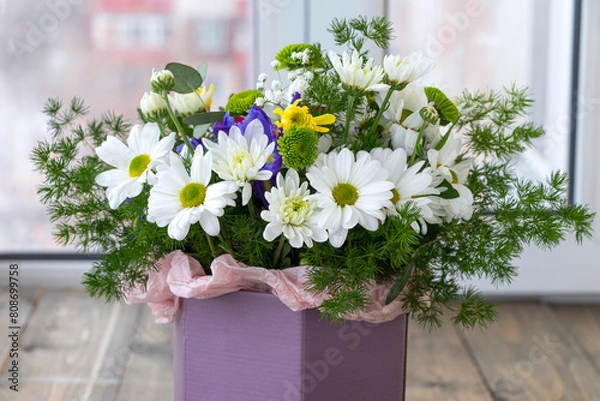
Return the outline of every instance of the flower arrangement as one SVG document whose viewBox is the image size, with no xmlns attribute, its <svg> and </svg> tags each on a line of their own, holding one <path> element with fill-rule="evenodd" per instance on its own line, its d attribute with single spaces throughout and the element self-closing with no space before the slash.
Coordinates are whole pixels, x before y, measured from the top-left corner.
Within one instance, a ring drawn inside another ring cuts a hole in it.
<svg viewBox="0 0 600 401">
<path fill-rule="evenodd" d="M 516 177 L 509 157 L 528 148 L 545 130 L 525 119 L 532 102 L 526 89 L 512 87 L 499 91 L 466 91 L 454 99 L 426 83 L 426 75 L 435 67 L 422 55 L 387 55 L 380 66 L 367 56 L 366 41 L 386 49 L 393 32 L 385 18 L 334 20 L 329 28 L 338 45 L 349 47 L 341 56 L 316 44 L 293 44 L 281 49 L 272 64 L 273 74 L 260 73 L 255 88 L 233 94 L 222 110 L 210 112 L 214 87 L 205 85 L 206 64 L 196 69 L 176 62 L 151 75 L 151 92 L 143 94 L 138 111 L 143 123 L 131 127 L 120 117 L 110 113 L 80 126 L 75 120 L 88 112 L 82 101 L 75 98 L 66 109 L 57 99 L 50 99 L 45 108 L 53 138 L 39 143 L 32 155 L 36 167 L 46 177 L 38 192 L 57 228 L 56 236 L 62 244 L 75 244 L 83 251 L 99 251 L 103 255 L 83 281 L 91 295 L 119 299 L 135 286 L 144 286 L 158 259 L 177 249 L 198 260 L 209 275 L 212 260 L 226 253 L 246 265 L 280 269 L 308 265 L 305 292 L 327 295 L 319 308 L 323 314 L 335 320 L 368 307 L 369 286 L 388 282 L 387 303 L 397 300 L 424 325 L 436 326 L 444 306 L 454 310 L 454 322 L 468 327 L 493 321 L 496 312 L 474 287 L 464 285 L 462 280 L 482 276 L 497 284 L 507 284 L 518 273 L 512 262 L 528 243 L 549 249 L 573 232 L 578 241 L 590 236 L 593 215 L 586 206 L 569 204 L 565 199 L 567 176 L 557 171 L 543 184 Z M 286 70 L 289 83 L 284 84 L 281 75 Z"/>
</svg>

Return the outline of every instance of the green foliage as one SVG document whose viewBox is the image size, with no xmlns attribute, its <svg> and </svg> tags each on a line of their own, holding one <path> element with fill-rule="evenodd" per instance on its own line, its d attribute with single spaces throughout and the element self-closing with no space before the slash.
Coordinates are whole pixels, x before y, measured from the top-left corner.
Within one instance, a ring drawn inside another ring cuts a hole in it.
<svg viewBox="0 0 600 401">
<path fill-rule="evenodd" d="M 302 265 L 319 266 L 310 270 L 309 290 L 317 292 L 328 292 L 332 298 L 324 302 L 321 308 L 322 313 L 334 321 L 338 321 L 342 315 L 363 310 L 368 306 L 367 301 L 368 288 L 365 284 L 389 280 L 390 276 L 406 268 L 412 259 L 413 247 L 418 244 L 419 236 L 410 225 L 418 218 L 418 212 L 409 204 L 401 212 L 399 217 L 389 218 L 375 233 L 358 227 L 349 232 L 347 243 L 339 249 L 332 246 L 328 243 L 316 244 L 303 252 L 301 261 Z"/>
<path fill-rule="evenodd" d="M 59 100 L 50 99 L 43 110 L 49 117 L 48 127 L 52 133 L 52 139 L 39 142 L 32 154 L 31 158 L 37 170 L 41 172 L 44 178 L 37 191 L 41 201 L 47 205 L 49 216 L 56 227 L 54 235 L 59 244 L 75 246 L 83 252 L 103 252 L 102 258 L 86 276 L 84 283 L 92 295 L 100 295 L 112 300 L 120 298 L 123 291 L 136 283 L 143 283 L 149 270 L 153 265 L 152 259 L 176 248 L 174 242 L 169 240 L 165 229 L 158 228 L 156 224 L 145 221 L 144 214 L 149 191 L 145 190 L 141 195 L 125 203 L 116 210 L 110 209 L 104 195 L 104 189 L 94 182 L 99 172 L 106 170 L 106 165 L 96 157 L 90 155 L 92 149 L 101 145 L 108 135 L 123 138 L 130 128 L 121 117 L 107 112 L 100 120 L 92 120 L 84 126 L 75 123 L 88 112 L 81 99 L 74 99 L 68 107 L 64 107 Z"/>
<path fill-rule="evenodd" d="M 518 88 L 513 86 L 505 89 L 501 92 L 491 90 L 487 92 L 476 91 L 472 92 L 465 91 L 458 102 L 462 109 L 462 114 L 456 126 L 459 130 L 464 130 L 467 136 L 468 142 L 467 146 L 472 153 L 485 156 L 492 156 L 498 158 L 507 158 L 517 153 L 523 152 L 531 146 L 533 140 L 542 136 L 545 132 L 543 128 L 531 122 L 521 120 L 528 116 L 533 100 L 529 97 L 527 88 Z"/>
<path fill-rule="evenodd" d="M 459 112 L 456 106 L 440 89 L 432 87 L 425 87 L 424 90 L 426 97 L 427 95 L 428 102 L 434 102 L 434 106 L 438 112 L 441 119 L 440 125 L 444 126 L 450 123 L 456 123 L 459 117 Z"/>
<path fill-rule="evenodd" d="M 166 65 L 165 69 L 172 72 L 175 79 L 173 90 L 178 93 L 183 94 L 191 93 L 199 89 L 203 82 L 203 77 L 199 71 L 187 65 L 173 62 Z"/>
<path fill-rule="evenodd" d="M 367 40 L 371 41 L 378 47 L 382 49 L 389 49 L 389 42 L 393 37 L 392 23 L 383 17 L 374 17 L 369 19 L 365 16 L 348 19 L 333 19 L 327 31 L 333 34 L 335 44 L 339 46 L 348 46 L 350 50 L 357 50 L 361 56 L 366 56 L 369 51 L 363 48 Z"/>
</svg>

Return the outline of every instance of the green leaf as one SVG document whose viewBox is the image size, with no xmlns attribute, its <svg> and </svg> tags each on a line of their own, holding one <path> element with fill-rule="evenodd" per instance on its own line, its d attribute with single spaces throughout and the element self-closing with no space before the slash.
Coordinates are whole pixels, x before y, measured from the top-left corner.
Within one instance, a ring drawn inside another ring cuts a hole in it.
<svg viewBox="0 0 600 401">
<path fill-rule="evenodd" d="M 411 274 L 414 267 L 414 262 L 410 262 L 405 268 L 401 275 L 398 276 L 395 281 L 387 296 L 385 304 L 387 305 L 394 301 L 400 294 L 407 284 Z"/>
<path fill-rule="evenodd" d="M 207 70 L 208 66 L 206 62 L 202 62 L 198 67 L 197 70 L 200 74 L 203 80 L 203 82 L 206 78 L 207 74 Z"/>
<path fill-rule="evenodd" d="M 195 91 L 203 84 L 203 78 L 200 72 L 192 67 L 182 64 L 173 62 L 166 65 L 165 69 L 171 71 L 175 77 L 174 91 L 181 94 L 187 94 Z"/>
<path fill-rule="evenodd" d="M 454 199 L 459 197 L 460 196 L 459 192 L 455 189 L 454 188 L 450 182 L 446 180 L 445 180 L 436 188 L 441 188 L 439 189 L 446 188 L 438 196 L 444 199 Z"/>
<path fill-rule="evenodd" d="M 454 124 L 458 121 L 459 116 L 459 112 L 456 106 L 442 91 L 437 88 L 433 87 L 427 87 L 423 89 L 425 93 L 429 102 L 434 102 L 436 109 L 440 115 L 441 121 L 440 120 L 441 125 L 446 125 L 450 122 Z"/>
<path fill-rule="evenodd" d="M 206 113 L 201 113 L 193 115 L 188 117 L 183 120 L 185 124 L 197 126 L 195 125 L 203 125 L 214 122 L 218 121 L 222 121 L 225 115 L 225 112 L 204 112 Z"/>
<path fill-rule="evenodd" d="M 451 129 L 451 127 L 436 145 L 434 149 L 440 151 L 447 141 L 450 135 Z"/>
</svg>

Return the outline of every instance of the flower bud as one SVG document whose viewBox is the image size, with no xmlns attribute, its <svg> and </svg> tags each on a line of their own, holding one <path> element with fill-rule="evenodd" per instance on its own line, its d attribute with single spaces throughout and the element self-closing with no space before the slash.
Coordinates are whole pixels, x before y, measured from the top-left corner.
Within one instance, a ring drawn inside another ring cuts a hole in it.
<svg viewBox="0 0 600 401">
<path fill-rule="evenodd" d="M 151 122 L 155 122 L 162 121 L 165 116 L 167 115 L 166 104 L 162 97 L 156 93 L 150 92 L 145 92 L 143 96 L 140 101 L 140 108 L 143 114 L 147 121 Z"/>
<path fill-rule="evenodd" d="M 428 123 L 432 125 L 436 125 L 439 121 L 440 119 L 438 111 L 436 110 L 434 106 L 430 105 L 429 105 L 422 108 L 419 113 L 422 119 Z"/>
<path fill-rule="evenodd" d="M 173 89 L 175 81 L 174 75 L 171 71 L 167 70 L 155 71 L 153 70 L 151 79 L 151 83 L 152 91 L 156 93 L 169 92 Z"/>
</svg>

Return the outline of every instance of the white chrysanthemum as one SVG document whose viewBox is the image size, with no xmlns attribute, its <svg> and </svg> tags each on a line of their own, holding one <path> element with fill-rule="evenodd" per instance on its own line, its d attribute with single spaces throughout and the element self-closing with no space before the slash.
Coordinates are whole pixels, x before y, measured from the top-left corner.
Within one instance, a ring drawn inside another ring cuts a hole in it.
<svg viewBox="0 0 600 401">
<path fill-rule="evenodd" d="M 262 181 L 271 178 L 272 172 L 267 170 L 261 170 L 264 166 L 273 152 L 275 144 L 273 142 L 269 144 L 269 140 L 260 121 L 256 119 L 247 126 L 243 135 L 238 127 L 232 126 L 228 135 L 222 131 L 218 133 L 218 142 L 215 143 L 205 138 L 202 142 L 212 156 L 213 169 L 221 179 L 235 182 L 242 190 L 242 204 L 246 205 L 249 201 L 252 193 L 251 182 L 257 180 Z"/>
<path fill-rule="evenodd" d="M 202 86 L 193 92 L 185 94 L 174 93 L 169 95 L 169 100 L 171 104 L 177 111 L 180 115 L 185 117 L 202 112 L 210 111 L 210 109 L 214 92 L 214 86 L 212 83 L 208 90 Z"/>
<path fill-rule="evenodd" d="M 363 67 L 363 59 L 355 49 L 351 56 L 345 51 L 342 56 L 341 62 L 337 54 L 330 50 L 329 57 L 333 66 L 340 78 L 341 82 L 347 86 L 364 91 L 375 91 L 387 89 L 389 87 L 382 83 L 384 73 L 382 68 L 378 66 L 373 67 L 374 59 L 369 59 Z"/>
<path fill-rule="evenodd" d="M 373 158 L 379 161 L 382 165 L 389 173 L 388 180 L 392 182 L 395 186 L 392 190 L 393 196 L 391 200 L 393 207 L 389 209 L 389 214 L 393 214 L 409 201 L 415 203 L 421 212 L 422 217 L 432 215 L 431 211 L 427 205 L 432 201 L 426 195 L 439 194 L 439 190 L 435 189 L 432 185 L 433 178 L 430 172 L 431 168 L 427 168 L 421 171 L 424 161 L 420 161 L 409 167 L 407 163 L 407 152 L 403 149 L 397 149 L 393 151 L 387 148 L 375 148 L 370 152 Z"/>
<path fill-rule="evenodd" d="M 385 72 L 389 80 L 397 84 L 404 83 L 410 83 L 430 72 L 434 67 L 434 63 L 423 57 L 422 53 L 414 53 L 404 57 L 397 55 L 387 55 L 384 57 L 383 66 Z"/>
<path fill-rule="evenodd" d="M 295 170 L 289 169 L 284 179 L 280 172 L 276 180 L 277 186 L 264 194 L 269 204 L 268 210 L 262 211 L 260 216 L 268 223 L 262 236 L 268 241 L 272 241 L 282 234 L 288 239 L 291 246 L 298 249 L 304 244 L 312 248 L 313 241 L 322 242 L 327 240 L 327 232 L 317 224 L 317 220 L 319 209 L 316 202 L 310 195 L 307 181 L 301 183 L 298 174 Z"/>
<path fill-rule="evenodd" d="M 140 194 L 146 181 L 152 185 L 156 178 L 153 171 L 158 165 L 169 162 L 167 156 L 174 146 L 175 134 L 173 133 L 159 141 L 160 137 L 160 129 L 154 122 L 144 125 L 135 125 L 130 132 L 126 145 L 114 136 L 108 136 L 105 142 L 95 150 L 99 158 L 115 168 L 101 173 L 96 178 L 97 184 L 107 188 L 106 194 L 111 208 L 116 209 L 125 199 L 134 197 Z"/>
<path fill-rule="evenodd" d="M 174 239 L 183 240 L 187 235 L 191 225 L 199 222 L 202 228 L 208 235 L 215 236 L 220 233 L 220 224 L 218 218 L 223 215 L 225 206 L 234 206 L 236 194 L 238 188 L 236 184 L 230 181 L 222 181 L 210 185 L 212 158 L 210 154 L 204 155 L 200 146 L 192 159 L 190 175 L 186 170 L 180 158 L 172 154 L 170 166 L 157 173 L 158 182 L 150 191 L 150 196 L 148 202 L 148 221 L 155 222 L 160 227 L 168 226 L 168 236 Z"/>
<path fill-rule="evenodd" d="M 348 231 L 358 224 L 371 231 L 377 230 L 381 221 L 385 220 L 385 209 L 391 207 L 392 191 L 394 184 L 387 180 L 388 171 L 367 152 L 361 151 L 355 156 L 349 149 L 343 149 L 338 153 L 333 152 L 327 155 L 320 155 L 316 163 L 309 169 L 307 176 L 311 185 L 317 192 L 314 196 L 317 201 L 317 205 L 323 209 L 318 218 L 318 224 L 328 231 L 330 243 L 335 247 L 341 247 L 346 239 Z"/>
</svg>

